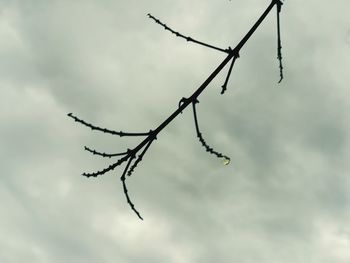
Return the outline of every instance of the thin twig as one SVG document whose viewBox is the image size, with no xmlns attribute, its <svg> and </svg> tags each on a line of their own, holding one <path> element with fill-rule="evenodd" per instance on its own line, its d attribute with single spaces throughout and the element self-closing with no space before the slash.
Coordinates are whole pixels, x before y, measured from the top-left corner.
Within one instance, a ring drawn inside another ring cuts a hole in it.
<svg viewBox="0 0 350 263">
<path fill-rule="evenodd" d="M 280 26 L 280 17 L 281 7 L 283 3 L 282 2 L 278 0 L 276 4 L 277 14 L 277 40 L 278 44 L 277 53 L 277 57 L 279 61 L 279 64 L 280 78 L 278 82 L 279 83 L 282 81 L 283 77 L 283 71 L 282 58 L 282 54 L 281 50 L 282 48 L 281 43 Z"/>
<path fill-rule="evenodd" d="M 128 154 L 128 152 L 117 153 L 113 154 L 108 154 L 103 152 L 99 152 L 94 149 L 92 149 L 86 146 L 84 146 L 84 149 L 89 152 L 93 154 L 94 155 L 98 155 L 103 157 L 107 157 L 109 158 L 117 156 L 122 156 Z"/>
<path fill-rule="evenodd" d="M 224 155 L 221 153 L 216 151 L 207 144 L 202 135 L 202 134 L 199 129 L 198 121 L 195 104 L 199 102 L 197 100 L 196 102 L 192 102 L 193 112 L 194 119 L 196 131 L 197 136 L 202 145 L 206 150 L 208 152 L 218 157 L 219 158 L 224 158 L 228 160 L 230 160 L 230 158 L 228 156 Z"/>
<path fill-rule="evenodd" d="M 80 123 L 92 129 L 93 130 L 101 131 L 102 132 L 120 136 L 120 137 L 127 136 L 147 136 L 150 134 L 149 132 L 145 133 L 133 133 L 120 131 L 120 132 L 115 131 L 104 128 L 99 127 L 91 124 L 73 115 L 73 113 L 68 113 L 70 114 L 66 114 L 70 117 L 75 121 Z"/>
<path fill-rule="evenodd" d="M 232 71 L 232 69 L 236 60 L 239 56 L 234 56 L 232 59 L 232 61 L 229 68 L 224 84 L 222 85 L 222 89 L 221 94 L 224 94 L 227 89 L 227 85 Z"/>
<path fill-rule="evenodd" d="M 138 163 L 142 161 L 144 155 L 150 146 L 152 144 L 153 140 L 150 140 L 136 160 L 133 165 L 132 165 L 127 173 L 128 176 L 131 176 L 134 171 L 135 168 L 137 167 Z"/>
<path fill-rule="evenodd" d="M 135 206 L 131 200 L 129 196 L 128 191 L 126 184 L 126 176 L 125 178 L 126 173 L 128 170 L 132 160 L 134 157 L 135 156 L 130 156 L 129 160 L 125 168 L 121 177 L 121 179 L 123 186 L 124 193 L 126 197 L 127 201 L 127 202 L 131 208 L 142 221 L 143 219 L 140 214 L 136 209 Z"/>
<path fill-rule="evenodd" d="M 163 23 L 158 19 L 152 15 L 148 13 L 148 17 L 152 19 L 156 23 L 162 26 L 164 29 L 169 31 L 174 34 L 178 37 L 185 39 L 186 41 L 195 43 L 213 49 L 226 53 L 230 53 L 228 49 L 224 49 L 208 44 L 194 39 L 188 36 L 186 36 L 174 30 L 169 27 L 164 23 Z"/>
<path fill-rule="evenodd" d="M 116 167 L 120 165 L 128 159 L 131 156 L 127 155 L 126 156 L 120 159 L 116 162 L 110 165 L 106 168 L 102 170 L 90 173 L 85 173 L 85 171 L 82 175 L 86 177 L 96 177 L 100 175 L 102 175 L 110 171 L 115 169 Z"/>
</svg>

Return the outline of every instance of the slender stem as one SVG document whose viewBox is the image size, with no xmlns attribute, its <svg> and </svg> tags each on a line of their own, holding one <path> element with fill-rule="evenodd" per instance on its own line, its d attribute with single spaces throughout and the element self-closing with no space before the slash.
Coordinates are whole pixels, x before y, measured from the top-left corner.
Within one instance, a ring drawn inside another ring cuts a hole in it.
<svg viewBox="0 0 350 263">
<path fill-rule="evenodd" d="M 197 136 L 202 145 L 206 150 L 208 152 L 211 154 L 212 154 L 219 158 L 226 158 L 224 159 L 229 160 L 231 159 L 227 156 L 221 153 L 216 151 L 207 144 L 203 137 L 201 132 L 200 132 L 197 115 L 196 110 L 196 106 L 194 105 L 198 102 L 194 102 L 192 103 L 194 119 L 196 131 Z"/>
<path fill-rule="evenodd" d="M 143 150 L 134 163 L 130 168 L 127 174 L 129 176 L 131 176 L 134 170 L 137 166 L 140 161 L 142 161 L 144 155 L 147 151 L 153 141 L 154 140 L 150 140 L 146 146 L 145 146 Z"/>
<path fill-rule="evenodd" d="M 93 154 L 94 155 L 98 155 L 103 157 L 107 157 L 109 158 L 117 156 L 122 156 L 128 154 L 128 152 L 124 152 L 112 154 L 108 154 L 103 152 L 96 151 L 95 149 L 92 149 L 86 146 L 85 145 L 84 149 L 89 152 Z"/>
<path fill-rule="evenodd" d="M 152 19 L 156 23 L 162 26 L 164 29 L 169 31 L 174 34 L 178 37 L 185 39 L 186 41 L 195 43 L 213 49 L 226 53 L 229 53 L 229 51 L 227 48 L 226 50 L 209 44 L 199 41 L 187 36 L 185 36 L 182 34 L 174 30 L 169 27 L 164 23 L 163 23 L 158 19 L 150 14 L 148 14 L 148 17 Z"/>
<path fill-rule="evenodd" d="M 126 178 L 125 176 L 128 170 L 132 160 L 134 157 L 135 156 L 131 156 L 125 168 L 121 177 L 121 179 L 123 186 L 124 193 L 127 200 L 127 202 L 131 208 L 142 221 L 143 219 L 140 214 L 136 209 L 135 206 L 131 200 L 129 196 L 128 191 L 126 184 Z"/>
<path fill-rule="evenodd" d="M 222 89 L 221 94 L 224 94 L 227 89 L 227 86 L 232 70 L 237 57 L 235 55 L 232 59 L 232 61 L 229 68 L 224 84 L 222 85 Z"/>
<path fill-rule="evenodd" d="M 120 159 L 116 162 L 110 165 L 106 168 L 99 171 L 94 172 L 90 173 L 83 173 L 82 175 L 86 177 L 96 177 L 100 175 L 102 175 L 108 172 L 113 170 L 118 166 L 120 165 L 127 160 L 130 156 L 130 154 L 127 155 Z"/>
<path fill-rule="evenodd" d="M 278 2 L 276 5 L 277 15 L 277 43 L 278 47 L 277 48 L 277 57 L 279 61 L 280 78 L 278 82 L 279 83 L 282 81 L 283 77 L 283 71 L 282 58 L 282 54 L 281 50 L 282 48 L 281 43 L 280 26 L 280 14 L 281 10 L 282 2 Z"/>
<path fill-rule="evenodd" d="M 120 137 L 127 136 L 146 136 L 150 134 L 150 132 L 142 133 L 136 133 L 124 132 L 122 131 L 118 132 L 104 128 L 99 127 L 85 121 L 75 116 L 71 113 L 67 114 L 67 115 L 76 121 L 92 129 L 93 130 L 101 131 L 102 132 L 120 136 Z"/>
</svg>

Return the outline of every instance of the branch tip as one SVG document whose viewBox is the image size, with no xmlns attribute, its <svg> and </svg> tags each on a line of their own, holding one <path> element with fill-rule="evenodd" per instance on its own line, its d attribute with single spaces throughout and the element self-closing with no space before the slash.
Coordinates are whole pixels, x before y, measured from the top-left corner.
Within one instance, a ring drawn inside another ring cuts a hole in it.
<svg viewBox="0 0 350 263">
<path fill-rule="evenodd" d="M 151 14 L 148 14 L 148 17 L 154 21 L 156 23 L 163 27 L 164 29 L 169 31 L 176 36 L 184 39 L 188 42 L 192 42 L 200 45 L 205 46 L 212 49 L 226 53 L 228 53 L 228 51 L 224 49 L 208 44 L 194 39 L 189 36 L 186 36 L 176 31 L 169 27 Z"/>
<path fill-rule="evenodd" d="M 277 15 L 276 13 L 277 21 L 277 58 L 279 62 L 279 68 L 280 78 L 278 82 L 279 84 L 282 80 L 283 78 L 283 74 L 282 55 L 282 51 L 281 53 L 282 47 L 281 43 L 280 24 L 280 15 L 281 7 L 283 3 L 279 0 L 274 0 L 276 4 L 277 10 Z"/>
<path fill-rule="evenodd" d="M 131 156 L 126 166 L 120 179 L 121 179 L 125 196 L 127 200 L 127 202 L 131 208 L 142 221 L 143 219 L 140 214 L 135 207 L 128 194 L 128 190 L 126 184 L 126 178 L 125 176 L 134 157 L 132 156 Z"/>
<path fill-rule="evenodd" d="M 205 148 L 206 152 L 210 152 L 209 153 L 214 155 L 218 158 L 222 158 L 223 157 L 227 159 L 231 159 L 228 156 L 224 155 L 221 153 L 216 151 L 207 144 L 202 135 L 202 134 L 199 129 L 198 120 L 196 110 L 195 103 L 192 103 L 193 108 L 193 112 L 195 125 L 197 136 L 197 137 L 201 143 L 204 148 Z"/>
<path fill-rule="evenodd" d="M 75 116 L 71 113 L 68 113 L 70 114 L 66 114 L 70 117 L 76 122 L 78 122 L 85 126 L 89 128 L 91 128 L 91 130 L 95 130 L 110 134 L 117 135 L 121 137 L 124 136 L 147 136 L 150 134 L 148 133 L 140 133 L 122 132 L 118 132 L 104 128 L 99 127 L 85 121 Z"/>
<path fill-rule="evenodd" d="M 232 71 L 232 69 L 234 65 L 236 58 L 240 57 L 239 56 L 238 52 L 234 50 L 233 51 L 233 52 L 237 52 L 232 59 L 232 61 L 229 68 L 224 84 L 220 87 L 222 87 L 221 94 L 223 95 L 227 89 L 227 85 Z"/>
</svg>

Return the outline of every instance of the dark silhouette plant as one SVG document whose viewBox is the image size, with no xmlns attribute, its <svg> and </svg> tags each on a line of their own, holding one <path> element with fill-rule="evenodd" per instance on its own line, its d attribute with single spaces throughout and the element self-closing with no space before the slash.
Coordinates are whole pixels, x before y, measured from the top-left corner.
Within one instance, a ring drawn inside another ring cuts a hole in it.
<svg viewBox="0 0 350 263">
<path fill-rule="evenodd" d="M 200 142 L 207 152 L 219 158 L 223 158 L 225 164 L 230 163 L 230 158 L 222 153 L 216 151 L 207 144 L 202 135 L 199 128 L 196 106 L 199 102 L 198 97 L 215 77 L 219 74 L 224 67 L 231 61 L 224 83 L 221 88 L 221 94 L 224 94 L 227 89 L 228 82 L 235 62 L 239 55 L 241 49 L 273 8 L 276 4 L 277 16 L 277 56 L 279 63 L 279 72 L 280 78 L 278 84 L 283 80 L 283 71 L 281 49 L 280 24 L 280 15 L 282 3 L 281 0 L 272 0 L 266 9 L 251 28 L 241 40 L 234 48 L 229 47 L 226 49 L 221 48 L 199 41 L 184 35 L 172 29 L 151 14 L 148 14 L 148 17 L 158 24 L 178 37 L 185 39 L 186 41 L 201 45 L 214 50 L 226 53 L 226 57 L 208 77 L 197 89 L 192 95 L 187 98 L 184 97 L 180 100 L 178 108 L 156 128 L 147 132 L 135 133 L 129 132 L 117 131 L 99 127 L 89 123 L 77 117 L 71 113 L 68 114 L 73 120 L 85 126 L 94 130 L 122 137 L 126 136 L 130 137 L 135 136 L 144 138 L 134 149 L 128 149 L 124 152 L 110 154 L 108 153 L 100 152 L 85 146 L 85 150 L 95 155 L 101 156 L 105 158 L 120 157 L 119 159 L 105 168 L 99 171 L 81 174 L 87 177 L 97 177 L 115 169 L 118 166 L 126 161 L 126 165 L 120 179 L 121 179 L 125 196 L 128 204 L 140 219 L 143 219 L 131 200 L 128 191 L 126 184 L 126 176 L 131 176 L 137 166 L 140 162 L 152 143 L 157 139 L 157 135 L 172 121 L 190 105 L 192 105 L 196 134 Z"/>
</svg>

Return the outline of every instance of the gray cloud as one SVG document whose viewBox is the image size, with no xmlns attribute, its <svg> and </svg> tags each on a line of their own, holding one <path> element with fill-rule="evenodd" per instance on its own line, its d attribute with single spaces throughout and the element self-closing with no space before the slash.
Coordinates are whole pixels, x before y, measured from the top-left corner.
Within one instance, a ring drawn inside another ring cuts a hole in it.
<svg viewBox="0 0 350 263">
<path fill-rule="evenodd" d="M 227 166 L 205 152 L 196 138 L 191 111 L 185 112 L 159 136 L 128 183 L 131 196 L 145 218 L 141 223 L 126 204 L 119 178 L 122 168 L 93 180 L 78 175 L 85 171 L 94 171 L 107 165 L 106 161 L 88 155 L 82 148 L 85 144 L 106 151 L 121 151 L 138 143 L 138 139 L 127 139 L 94 133 L 68 119 L 66 113 L 74 112 L 88 121 L 110 128 L 143 131 L 155 127 L 175 109 L 180 98 L 189 95 L 223 58 L 220 54 L 192 45 L 174 37 L 146 19 L 146 13 L 150 12 L 183 33 L 223 47 L 234 46 L 268 3 L 254 1 L 213 3 L 209 1 L 90 1 L 0 1 L 0 102 L 1 142 L 0 153 L 2 170 L 0 193 L 3 204 L 0 210 L 0 262 L 6 262 L 258 262 L 348 262 L 350 258 L 349 191 L 349 115 L 348 90 L 349 46 L 344 39 L 344 32 L 349 32 L 348 1 L 338 1 L 337 5 L 312 1 L 285 1 L 282 16 L 283 53 L 286 79 L 278 85 L 278 62 L 276 58 L 276 29 L 274 13 L 269 17 L 244 48 L 234 68 L 226 95 L 219 95 L 225 73 L 221 74 L 202 95 L 198 107 L 201 128 L 208 143 L 231 157 L 231 164 Z"/>
</svg>

